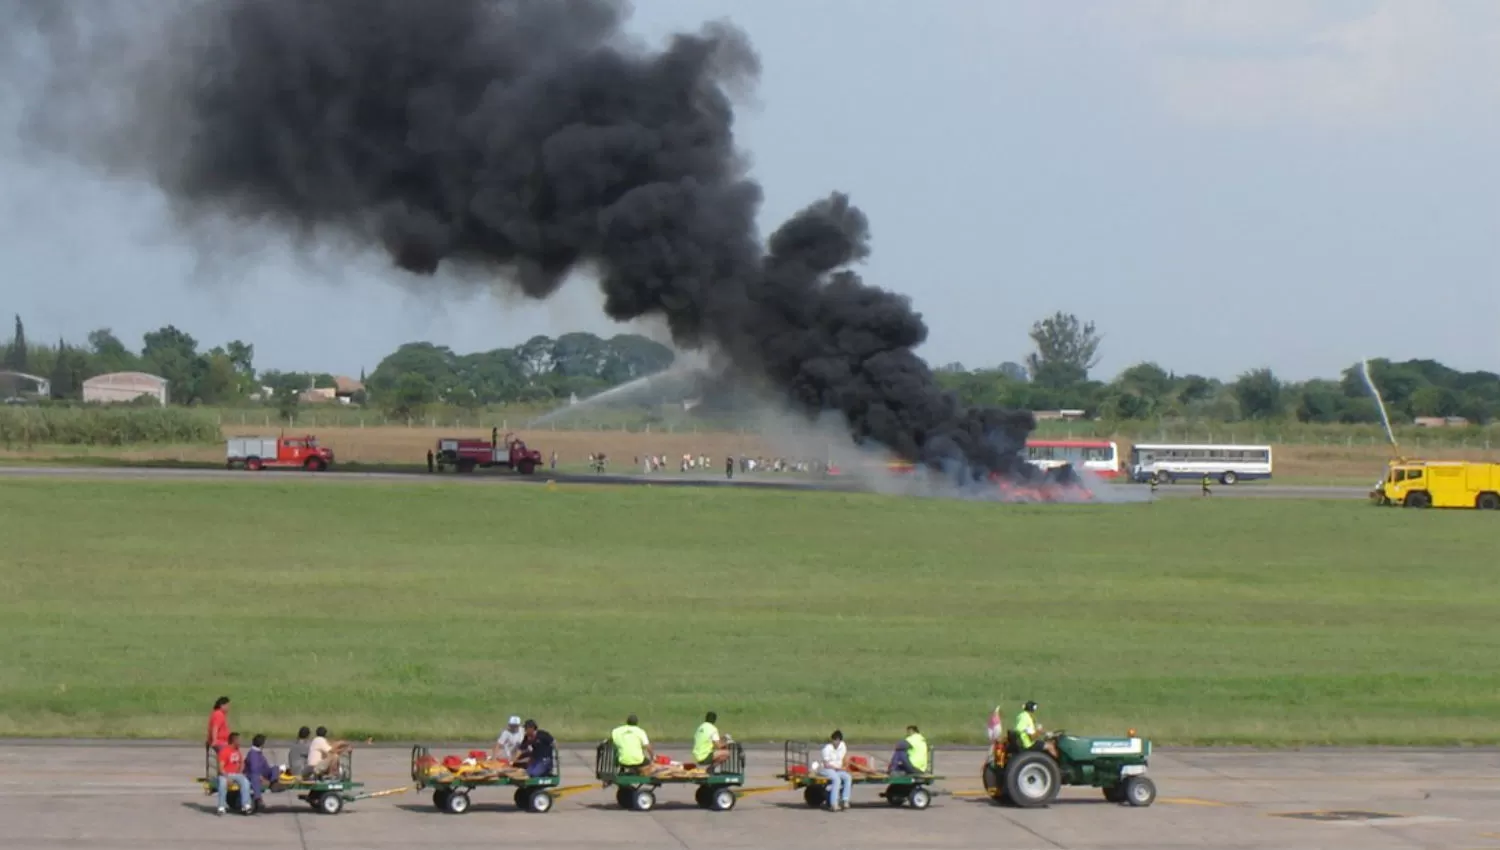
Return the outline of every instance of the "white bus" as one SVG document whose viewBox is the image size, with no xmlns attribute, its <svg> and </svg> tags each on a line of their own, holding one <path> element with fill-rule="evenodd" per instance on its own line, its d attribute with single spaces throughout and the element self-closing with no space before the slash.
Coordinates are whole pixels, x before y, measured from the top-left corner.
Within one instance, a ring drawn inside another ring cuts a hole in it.
<svg viewBox="0 0 1500 850">
<path fill-rule="evenodd" d="M 1131 449 L 1129 464 L 1131 479 L 1136 482 L 1170 483 L 1179 479 L 1199 480 L 1206 475 L 1228 486 L 1243 480 L 1263 480 L 1272 478 L 1272 448 L 1268 445 L 1152 444 L 1135 444 Z"/>
</svg>

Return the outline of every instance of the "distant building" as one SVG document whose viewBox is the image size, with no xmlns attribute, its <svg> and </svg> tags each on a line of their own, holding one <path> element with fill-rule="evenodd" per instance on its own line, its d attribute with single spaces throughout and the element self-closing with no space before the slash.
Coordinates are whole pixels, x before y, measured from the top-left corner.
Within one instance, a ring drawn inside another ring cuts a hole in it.
<svg viewBox="0 0 1500 850">
<path fill-rule="evenodd" d="M 1460 416 L 1450 416 L 1446 417 L 1415 417 L 1414 424 L 1420 427 L 1467 427 L 1470 423 L 1467 418 Z"/>
<path fill-rule="evenodd" d="M 18 396 L 23 392 L 33 393 L 39 396 L 50 396 L 51 392 L 50 383 L 48 379 L 33 375 L 14 371 L 0 371 L 0 397 L 7 397 Z"/>
<path fill-rule="evenodd" d="M 162 405 L 168 404 L 168 381 L 162 377 L 140 372 L 119 372 L 96 376 L 83 381 L 82 396 L 83 402 L 110 403 L 130 402 L 142 396 L 152 396 Z"/>
</svg>

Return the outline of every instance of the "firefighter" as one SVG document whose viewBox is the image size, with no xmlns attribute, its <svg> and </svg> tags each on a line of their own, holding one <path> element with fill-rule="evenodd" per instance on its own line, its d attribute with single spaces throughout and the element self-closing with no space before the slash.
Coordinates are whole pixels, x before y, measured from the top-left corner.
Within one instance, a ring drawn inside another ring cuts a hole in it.
<svg viewBox="0 0 1500 850">
<path fill-rule="evenodd" d="M 427 470 L 430 474 L 434 472 L 435 460 L 434 454 L 432 450 L 428 448 L 426 455 Z"/>
<path fill-rule="evenodd" d="M 1209 475 L 1205 473 L 1202 477 L 1201 485 L 1202 489 L 1202 495 L 1206 497 L 1211 494 L 1210 487 L 1210 479 Z"/>
</svg>

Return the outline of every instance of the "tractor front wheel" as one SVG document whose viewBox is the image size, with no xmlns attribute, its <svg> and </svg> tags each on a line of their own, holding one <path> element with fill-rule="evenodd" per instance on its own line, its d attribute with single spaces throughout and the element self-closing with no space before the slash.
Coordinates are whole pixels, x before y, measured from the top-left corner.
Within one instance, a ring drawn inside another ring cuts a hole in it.
<svg viewBox="0 0 1500 850">
<path fill-rule="evenodd" d="M 1012 759 L 1007 767 L 1004 784 L 1006 795 L 1015 805 L 1024 808 L 1046 807 L 1055 800 L 1060 791 L 1061 775 L 1057 764 L 1048 754 L 1029 750 Z"/>
<path fill-rule="evenodd" d="M 1133 807 L 1146 807 L 1151 805 L 1156 797 L 1156 789 L 1152 780 L 1144 776 L 1131 776 L 1124 782 L 1124 794 L 1126 802 Z"/>
</svg>

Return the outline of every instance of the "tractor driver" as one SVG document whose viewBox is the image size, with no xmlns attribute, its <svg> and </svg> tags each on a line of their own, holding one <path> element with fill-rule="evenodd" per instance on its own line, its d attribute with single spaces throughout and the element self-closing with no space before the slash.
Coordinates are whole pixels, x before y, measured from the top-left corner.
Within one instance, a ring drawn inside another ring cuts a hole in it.
<svg viewBox="0 0 1500 850">
<path fill-rule="evenodd" d="M 1038 704 L 1033 701 L 1027 701 L 1024 705 L 1022 710 L 1016 717 L 1012 732 L 1017 748 L 1022 751 L 1043 749 L 1043 744 L 1040 738 L 1042 731 L 1041 727 L 1037 724 L 1034 715 L 1038 708 Z"/>
</svg>

